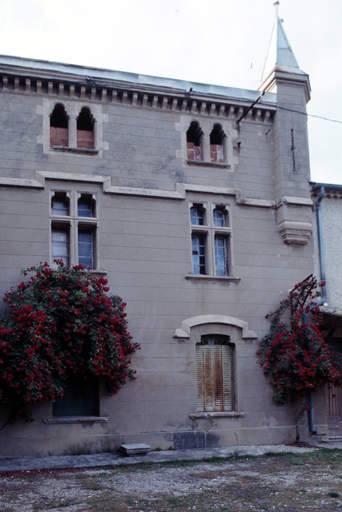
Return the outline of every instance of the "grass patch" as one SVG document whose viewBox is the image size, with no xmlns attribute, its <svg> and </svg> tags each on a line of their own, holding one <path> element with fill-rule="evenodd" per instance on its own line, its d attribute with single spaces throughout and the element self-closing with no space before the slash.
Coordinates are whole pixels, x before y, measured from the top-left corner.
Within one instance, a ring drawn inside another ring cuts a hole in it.
<svg viewBox="0 0 342 512">
<path fill-rule="evenodd" d="M 340 494 L 336 491 L 331 491 L 327 493 L 329 497 L 336 498 L 340 496 Z"/>
</svg>

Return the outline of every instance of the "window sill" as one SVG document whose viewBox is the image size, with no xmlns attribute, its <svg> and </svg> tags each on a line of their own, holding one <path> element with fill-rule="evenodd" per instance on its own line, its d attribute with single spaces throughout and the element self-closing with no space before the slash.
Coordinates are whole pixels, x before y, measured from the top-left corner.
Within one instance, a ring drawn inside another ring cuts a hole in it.
<svg viewBox="0 0 342 512">
<path fill-rule="evenodd" d="M 81 423 L 79 424 L 88 423 L 105 423 L 109 422 L 107 417 L 90 416 L 73 416 L 67 417 L 59 416 L 61 417 L 46 418 L 42 419 L 43 423 L 48 425 L 51 424 L 74 424 Z"/>
<path fill-rule="evenodd" d="M 206 161 L 198 160 L 187 160 L 187 165 L 203 166 L 207 167 L 226 168 L 230 168 L 231 166 L 230 164 L 226 163 L 222 163 Z"/>
<path fill-rule="evenodd" d="M 63 152 L 68 152 L 80 154 L 96 155 L 100 152 L 96 149 L 76 148 L 61 146 L 50 146 L 50 149 L 54 151 Z"/>
<path fill-rule="evenodd" d="M 241 278 L 232 276 L 217 276 L 213 275 L 193 274 L 188 274 L 190 273 L 186 274 L 185 278 L 189 280 L 206 280 L 225 281 L 232 282 L 241 280 Z"/>
<path fill-rule="evenodd" d="M 91 268 L 90 273 L 95 274 L 103 275 L 107 275 L 107 270 L 101 269 L 92 269 Z"/>
<path fill-rule="evenodd" d="M 218 418 L 232 418 L 245 417 L 246 413 L 244 412 L 228 411 L 224 412 L 200 412 L 193 414 L 189 414 L 189 418 L 192 419 L 199 419 Z"/>
</svg>

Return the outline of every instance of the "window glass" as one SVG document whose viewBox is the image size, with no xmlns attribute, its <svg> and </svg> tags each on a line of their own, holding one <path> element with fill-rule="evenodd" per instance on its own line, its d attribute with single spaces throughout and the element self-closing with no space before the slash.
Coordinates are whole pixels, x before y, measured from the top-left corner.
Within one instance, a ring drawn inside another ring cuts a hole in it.
<svg viewBox="0 0 342 512">
<path fill-rule="evenodd" d="M 92 376 L 87 377 L 70 375 L 66 382 L 66 387 L 63 398 L 56 399 L 53 405 L 53 416 L 99 416 L 99 392 L 98 379 Z"/>
<path fill-rule="evenodd" d="M 62 259 L 65 265 L 69 267 L 69 232 L 66 230 L 53 228 L 51 232 L 51 241 L 52 255 L 52 259 Z"/>
<path fill-rule="evenodd" d="M 61 216 L 69 216 L 69 203 L 68 199 L 65 195 L 60 195 L 56 194 L 52 199 L 51 204 L 51 211 L 52 215 Z"/>
<path fill-rule="evenodd" d="M 220 276 L 224 276 L 228 275 L 227 254 L 226 241 L 226 237 L 221 237 L 215 236 L 215 263 L 216 275 Z"/>
<path fill-rule="evenodd" d="M 201 236 L 193 235 L 192 238 L 192 255 L 193 273 L 197 275 L 200 274 L 205 274 L 205 237 Z"/>
<path fill-rule="evenodd" d="M 92 231 L 84 229 L 79 229 L 78 234 L 78 248 L 79 264 L 82 264 L 86 268 L 88 267 L 93 268 L 93 253 L 94 255 L 93 246 L 93 235 Z"/>
<path fill-rule="evenodd" d="M 215 227 L 225 227 L 225 216 L 223 212 L 223 211 L 216 209 L 213 212 L 213 222 Z"/>
<path fill-rule="evenodd" d="M 203 225 L 204 223 L 204 216 L 203 211 L 201 208 L 193 207 L 192 209 L 191 207 L 190 214 L 191 224 L 194 225 Z"/>
<path fill-rule="evenodd" d="M 78 216 L 81 217 L 92 217 L 93 215 L 93 210 L 92 203 L 90 198 L 82 197 L 78 200 Z"/>
</svg>

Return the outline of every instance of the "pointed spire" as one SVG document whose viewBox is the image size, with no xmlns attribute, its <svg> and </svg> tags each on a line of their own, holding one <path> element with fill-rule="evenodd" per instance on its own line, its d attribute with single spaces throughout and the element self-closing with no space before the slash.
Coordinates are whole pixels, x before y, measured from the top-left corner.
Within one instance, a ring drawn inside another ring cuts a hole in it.
<svg viewBox="0 0 342 512">
<path fill-rule="evenodd" d="M 299 67 L 289 42 L 287 38 L 283 27 L 282 20 L 279 19 L 278 12 L 279 1 L 274 2 L 276 17 L 271 39 L 262 77 L 262 82 L 264 82 L 271 73 L 276 70 L 292 73 L 301 74 L 305 74 Z"/>
</svg>

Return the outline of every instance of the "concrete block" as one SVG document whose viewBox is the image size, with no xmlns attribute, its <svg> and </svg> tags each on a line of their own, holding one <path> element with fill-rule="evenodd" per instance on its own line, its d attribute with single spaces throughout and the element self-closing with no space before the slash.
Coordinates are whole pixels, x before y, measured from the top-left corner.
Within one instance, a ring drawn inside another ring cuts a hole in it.
<svg viewBox="0 0 342 512">
<path fill-rule="evenodd" d="M 145 455 L 151 451 L 151 446 L 148 445 L 143 443 L 137 443 L 135 444 L 122 444 L 120 447 L 123 452 L 128 456 L 143 455 Z"/>
</svg>

